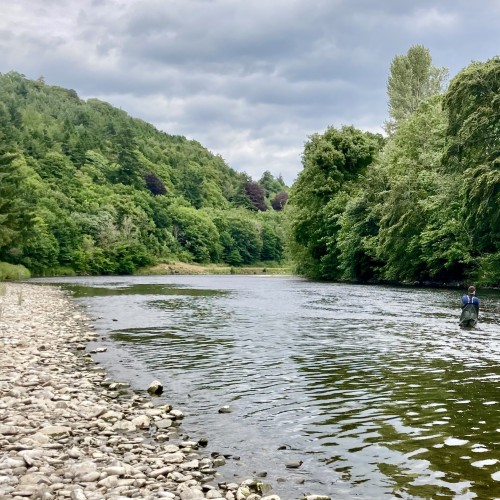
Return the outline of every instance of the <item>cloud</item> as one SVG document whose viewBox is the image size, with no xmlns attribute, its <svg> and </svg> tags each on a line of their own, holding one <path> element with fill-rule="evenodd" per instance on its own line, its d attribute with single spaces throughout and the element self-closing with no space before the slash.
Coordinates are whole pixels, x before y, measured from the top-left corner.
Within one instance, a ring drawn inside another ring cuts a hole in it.
<svg viewBox="0 0 500 500">
<path fill-rule="evenodd" d="M 414 16 L 407 23 L 409 28 L 414 30 L 418 33 L 431 33 L 437 30 L 446 33 L 451 31 L 457 26 L 458 18 L 456 14 L 444 11 L 434 7 L 426 10 L 424 9 L 417 9 Z"/>
<path fill-rule="evenodd" d="M 407 51 L 411 45 L 421 44 L 429 48 L 436 66 L 448 66 L 452 76 L 473 60 L 485 60 L 494 56 L 500 40 L 495 21 L 500 10 L 500 0 L 472 4 L 467 0 L 421 0 L 417 2 L 348 0 L 252 0 L 68 0 L 20 0 L 3 5 L 0 23 L 0 72 L 15 70 L 33 79 L 43 75 L 48 83 L 75 89 L 82 98 L 96 97 L 111 103 L 171 134 L 180 134 L 196 140 L 223 157 L 232 167 L 259 178 L 266 169 L 292 183 L 301 167 L 300 158 L 304 143 L 310 134 L 324 131 L 327 126 L 350 124 L 365 130 L 380 131 L 387 114 L 386 82 L 392 57 Z"/>
</svg>

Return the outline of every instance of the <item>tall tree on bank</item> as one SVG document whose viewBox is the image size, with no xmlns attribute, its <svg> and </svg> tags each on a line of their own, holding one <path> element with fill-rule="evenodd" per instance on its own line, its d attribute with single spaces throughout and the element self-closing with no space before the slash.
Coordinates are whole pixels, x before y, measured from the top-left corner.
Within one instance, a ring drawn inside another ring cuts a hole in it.
<svg viewBox="0 0 500 500">
<path fill-rule="evenodd" d="M 340 219 L 340 228 L 338 236 L 339 258 L 343 279 L 358 281 L 380 281 L 408 282 L 436 278 L 444 267 L 450 268 L 454 266 L 459 241 L 455 233 L 451 234 L 441 210 L 441 206 L 457 208 L 448 198 L 456 199 L 452 191 L 443 204 L 444 194 L 448 193 L 448 179 L 440 173 L 446 124 L 440 96 L 436 96 L 419 107 L 417 111 L 401 124 L 388 141 L 375 164 L 369 166 L 365 175 L 359 179 L 357 192 L 350 198 Z"/>
<path fill-rule="evenodd" d="M 29 232 L 33 221 L 32 211 L 30 205 L 30 197 L 19 196 L 19 192 L 25 194 L 26 188 L 27 169 L 24 159 L 20 154 L 5 147 L 0 147 L 0 262 L 2 259 L 2 255 L 6 253 L 14 246 L 18 245 L 22 237 L 23 233 Z"/>
<path fill-rule="evenodd" d="M 385 123 L 385 131 L 390 134 L 395 130 L 399 122 L 409 117 L 426 100 L 434 95 L 443 93 L 445 82 L 448 76 L 447 68 L 438 68 L 432 65 L 432 60 L 429 50 L 421 45 L 414 45 L 408 50 L 406 55 L 398 55 L 393 58 L 388 79 L 387 88 L 390 120 Z"/>
<path fill-rule="evenodd" d="M 462 210 L 459 216 L 463 222 L 463 229 L 469 240 L 470 250 L 478 267 L 475 278 L 479 282 L 490 284 L 500 284 L 500 56 L 483 63 L 479 62 L 473 63 L 459 73 L 451 82 L 444 102 L 448 120 L 448 149 L 445 163 L 446 169 L 451 174 L 460 175 L 462 179 Z"/>
<path fill-rule="evenodd" d="M 435 96 L 420 106 L 417 111 L 401 124 L 388 142 L 380 159 L 379 168 L 384 171 L 387 182 L 385 189 L 380 193 L 372 212 L 378 215 L 378 233 L 375 239 L 377 260 L 384 264 L 377 270 L 379 278 L 388 281 L 409 282 L 430 280 L 448 282 L 463 274 L 463 264 L 467 259 L 467 246 L 460 229 L 460 222 L 456 218 L 460 205 L 457 195 L 457 180 L 442 172 L 442 159 L 446 141 L 446 117 L 442 109 L 442 96 Z"/>
<path fill-rule="evenodd" d="M 383 144 L 383 139 L 381 135 L 361 131 L 351 126 L 344 126 L 339 130 L 330 126 L 323 135 L 314 134 L 306 144 L 302 159 L 304 167 L 291 191 L 287 209 L 290 223 L 289 249 L 293 259 L 297 262 L 297 272 L 310 277 L 334 279 L 339 277 L 337 235 L 339 228 L 339 220 L 352 189 L 359 177 L 372 162 Z"/>
</svg>

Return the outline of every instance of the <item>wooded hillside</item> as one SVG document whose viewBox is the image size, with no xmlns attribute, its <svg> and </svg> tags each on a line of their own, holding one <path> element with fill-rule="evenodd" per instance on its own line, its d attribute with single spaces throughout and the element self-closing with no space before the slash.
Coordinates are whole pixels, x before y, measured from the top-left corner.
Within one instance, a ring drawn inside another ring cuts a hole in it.
<svg viewBox="0 0 500 500">
<path fill-rule="evenodd" d="M 46 85 L 42 80 L 32 81 L 17 73 L 0 74 L 0 262 L 25 265 L 33 274 L 77 273 L 82 274 L 131 273 L 143 266 L 170 259 L 199 262 L 224 262 L 231 265 L 247 265 L 264 261 L 280 261 L 283 257 L 282 209 L 287 200 L 287 189 L 282 180 L 266 172 L 258 182 L 230 168 L 221 157 L 213 154 L 197 142 L 179 136 L 166 134 L 106 103 L 95 99 L 84 101 L 72 90 Z"/>
</svg>

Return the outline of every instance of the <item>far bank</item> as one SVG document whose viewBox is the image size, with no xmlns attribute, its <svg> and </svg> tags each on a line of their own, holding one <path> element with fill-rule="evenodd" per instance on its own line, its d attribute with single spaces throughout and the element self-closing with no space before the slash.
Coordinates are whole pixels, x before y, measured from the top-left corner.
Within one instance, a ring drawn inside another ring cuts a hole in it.
<svg viewBox="0 0 500 500">
<path fill-rule="evenodd" d="M 161 263 L 139 269 L 131 275 L 204 275 L 208 274 L 221 275 L 293 275 L 292 265 L 266 265 L 237 267 L 224 264 L 200 264 L 177 261 Z M 46 272 L 41 275 L 34 275 L 25 267 L 21 265 L 14 265 L 3 262 L 0 262 L 0 281 L 11 281 L 27 279 L 31 277 L 51 277 L 78 276 L 72 269 L 58 269 Z"/>
<path fill-rule="evenodd" d="M 174 262 L 172 263 L 162 263 L 139 270 L 137 274 L 144 275 L 152 275 L 193 274 L 197 275 L 204 274 L 229 275 L 293 275 L 291 266 L 250 266 L 240 267 L 218 264 L 209 264 L 205 265 L 199 264 L 180 262 Z"/>
</svg>

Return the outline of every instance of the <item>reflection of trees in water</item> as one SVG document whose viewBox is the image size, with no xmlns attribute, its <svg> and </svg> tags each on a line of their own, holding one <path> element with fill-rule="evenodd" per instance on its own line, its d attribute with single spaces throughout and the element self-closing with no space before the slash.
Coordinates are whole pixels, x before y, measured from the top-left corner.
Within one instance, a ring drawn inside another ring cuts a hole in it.
<svg viewBox="0 0 500 500">
<path fill-rule="evenodd" d="M 399 473 L 394 477 L 399 487 L 411 494 L 427 498 L 442 495 L 455 495 L 469 491 L 474 493 L 480 498 L 488 498 L 492 491 L 491 469 L 472 467 L 472 463 L 480 459 L 474 449 L 490 449 L 492 453 L 498 456 L 498 449 L 493 449 L 497 424 L 499 420 L 498 409 L 488 403 L 495 392 L 498 379 L 487 381 L 495 366 L 478 366 L 474 363 L 468 367 L 466 363 L 433 360 L 428 367 L 414 368 L 403 366 L 398 375 L 398 383 L 392 389 L 392 408 L 399 416 L 399 421 L 419 431 L 414 435 L 402 435 L 392 426 L 381 426 L 380 433 L 387 445 L 410 458 L 410 478 L 416 474 L 415 480 L 407 481 Z M 409 392 L 409 386 L 420 384 Z"/>
<path fill-rule="evenodd" d="M 184 369 L 196 369 L 201 363 L 205 364 L 220 357 L 220 349 L 231 349 L 233 345 L 232 339 L 223 335 L 224 329 L 230 326 L 231 314 L 223 307 L 216 305 L 208 294 L 200 295 L 194 301 L 191 294 L 180 297 L 170 297 L 159 300 L 146 301 L 145 305 L 150 314 L 154 316 L 159 326 L 139 328 L 128 328 L 113 331 L 112 338 L 119 342 L 146 346 L 141 351 L 142 355 L 148 357 L 148 362 L 152 367 L 164 365 L 164 358 L 175 359 L 177 364 Z M 161 351 L 161 355 L 155 362 L 155 355 Z"/>
<path fill-rule="evenodd" d="M 335 469 L 341 479 L 354 485 L 353 492 L 363 491 L 363 483 L 369 483 L 374 495 L 378 487 L 395 495 L 408 495 L 412 498 L 452 497 L 459 494 L 473 494 L 480 498 L 489 498 L 496 486 L 491 477 L 492 469 L 474 467 L 472 463 L 487 458 L 500 458 L 497 441 L 499 416 L 499 405 L 486 404 L 495 400 L 500 371 L 497 366 L 474 362 L 432 359 L 428 360 L 417 353 L 385 356 L 369 356 L 369 352 L 343 355 L 341 346 L 334 352 L 316 351 L 314 358 L 299 357 L 295 358 L 306 377 L 311 395 L 319 412 L 308 434 L 320 441 L 323 452 L 330 456 L 323 460 Z M 450 436 L 468 441 L 460 446 L 450 446 Z M 476 453 L 481 449 L 488 449 L 489 453 Z"/>
<path fill-rule="evenodd" d="M 122 281 L 115 284 L 110 283 L 103 287 L 95 287 L 83 285 L 63 285 L 65 289 L 70 290 L 75 298 L 86 297 L 134 295 L 171 295 L 197 297 L 225 296 L 229 293 L 223 290 L 204 289 L 190 288 L 182 285 L 172 284 L 128 284 L 124 285 Z"/>
</svg>

